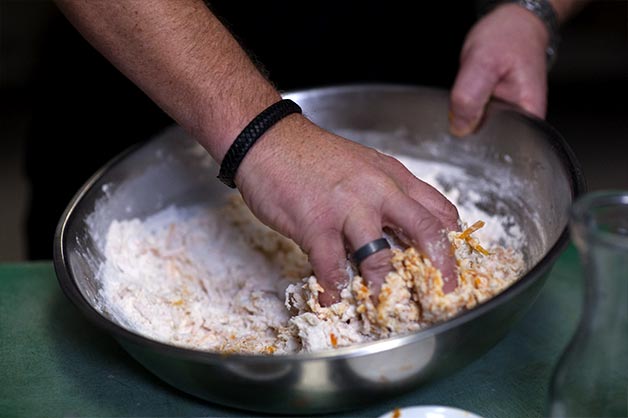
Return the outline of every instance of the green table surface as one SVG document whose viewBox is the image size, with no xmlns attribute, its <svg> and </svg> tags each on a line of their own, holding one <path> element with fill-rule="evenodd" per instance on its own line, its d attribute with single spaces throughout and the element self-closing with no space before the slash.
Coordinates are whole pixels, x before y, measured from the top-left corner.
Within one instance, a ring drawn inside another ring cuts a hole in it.
<svg viewBox="0 0 628 418">
<path fill-rule="evenodd" d="M 0 264 L 0 416 L 47 417 L 136 417 L 157 416 L 186 417 L 252 416 L 252 413 L 224 407 L 194 398 L 162 382 L 129 356 L 109 335 L 92 326 L 61 292 L 51 262 Z M 560 256 L 536 302 L 515 325 L 505 338 L 482 357 L 452 375 L 425 384 L 414 391 L 378 404 L 334 416 L 376 417 L 397 407 L 416 405 L 446 405 L 464 409 L 486 417 L 540 417 L 546 415 L 548 385 L 555 364 L 576 328 L 582 303 L 582 275 L 577 252 L 572 245 Z"/>
</svg>

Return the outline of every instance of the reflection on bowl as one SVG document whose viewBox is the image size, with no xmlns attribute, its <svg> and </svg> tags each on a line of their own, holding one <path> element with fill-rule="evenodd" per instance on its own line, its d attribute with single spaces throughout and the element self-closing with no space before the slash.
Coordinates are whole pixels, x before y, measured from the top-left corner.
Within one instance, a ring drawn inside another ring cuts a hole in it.
<svg viewBox="0 0 628 418">
<path fill-rule="evenodd" d="M 97 272 L 103 260 L 103 239 L 111 221 L 147 217 L 170 205 L 219 205 L 229 191 L 215 179 L 217 168 L 200 146 L 176 127 L 120 156 L 98 172 L 81 188 L 60 220 L 55 239 L 55 268 L 63 290 L 93 324 L 112 334 L 133 357 L 156 375 L 179 389 L 212 402 L 255 411 L 292 414 L 330 412 L 360 407 L 415 387 L 437 376 L 452 372 L 478 357 L 499 341 L 533 302 L 553 264 L 567 242 L 566 230 L 568 209 L 574 198 L 584 190 L 583 178 L 578 164 L 562 138 L 547 124 L 497 102 L 489 103 L 486 122 L 477 133 L 463 140 L 449 137 L 447 130 L 448 95 L 446 91 L 428 88 L 384 85 L 354 85 L 307 90 L 284 95 L 299 103 L 308 117 L 326 128 L 386 152 L 457 165 L 475 180 L 461 189 L 474 190 L 483 185 L 482 209 L 492 214 L 507 213 L 512 215 L 527 237 L 526 260 L 529 270 L 519 281 L 491 300 L 446 322 L 412 334 L 324 352 L 272 356 L 211 353 L 168 345 L 132 332 L 114 318 L 102 300 Z M 378 136 L 395 137 L 394 141 L 375 143 Z"/>
<path fill-rule="evenodd" d="M 378 418 L 393 418 L 397 417 L 410 418 L 483 418 L 478 415 L 461 409 L 451 407 L 435 405 L 419 405 L 415 406 L 407 407 L 392 411 L 382 415 Z"/>
<path fill-rule="evenodd" d="M 398 384 L 411 379 L 429 366 L 436 352 L 436 338 L 433 336 L 424 339 L 421 344 L 417 346 L 410 344 L 400 346 L 395 357 L 391 357 L 387 351 L 379 352 L 367 357 L 364 356 L 347 359 L 347 366 L 355 375 L 357 379 L 363 379 L 369 382 L 377 383 L 381 382 Z"/>
</svg>

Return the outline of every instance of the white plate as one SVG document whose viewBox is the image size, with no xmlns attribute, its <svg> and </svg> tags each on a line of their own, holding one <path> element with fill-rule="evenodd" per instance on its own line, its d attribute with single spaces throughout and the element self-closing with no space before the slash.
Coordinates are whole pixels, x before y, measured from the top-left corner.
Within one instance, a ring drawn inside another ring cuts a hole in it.
<svg viewBox="0 0 628 418">
<path fill-rule="evenodd" d="M 377 418 L 482 418 L 482 417 L 471 412 L 456 408 L 436 405 L 431 405 L 427 406 L 415 406 L 400 408 L 386 413 Z"/>
</svg>

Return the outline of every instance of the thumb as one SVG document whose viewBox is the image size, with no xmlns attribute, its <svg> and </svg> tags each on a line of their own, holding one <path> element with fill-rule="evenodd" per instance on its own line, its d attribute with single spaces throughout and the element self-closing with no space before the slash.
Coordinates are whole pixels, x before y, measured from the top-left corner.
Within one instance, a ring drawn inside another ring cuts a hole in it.
<svg viewBox="0 0 628 418">
<path fill-rule="evenodd" d="M 464 59 L 453 86 L 450 99 L 450 111 L 449 115 L 450 123 L 450 132 L 456 136 L 464 136 L 474 131 L 483 116 L 484 108 L 490 97 L 499 79 L 499 73 L 489 65 L 476 57 L 472 54 L 466 59 Z"/>
</svg>

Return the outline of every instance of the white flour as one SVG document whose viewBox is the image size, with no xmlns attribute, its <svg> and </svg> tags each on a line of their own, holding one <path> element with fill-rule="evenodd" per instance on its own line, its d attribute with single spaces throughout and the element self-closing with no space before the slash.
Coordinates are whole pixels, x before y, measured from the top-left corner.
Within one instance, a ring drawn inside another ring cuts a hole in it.
<svg viewBox="0 0 628 418">
<path fill-rule="evenodd" d="M 415 318 L 419 308 L 407 305 L 414 303 L 401 277 L 391 288 L 397 301 L 389 323 L 379 328 L 371 316 L 373 307 L 366 307 L 360 312 L 359 303 L 368 303 L 369 297 L 360 299 L 360 281 L 343 290 L 343 302 L 324 309 L 317 304 L 318 286 L 305 257 L 294 243 L 278 235 L 255 220 L 244 206 L 234 201 L 226 211 L 204 208 L 169 208 L 143 220 L 113 222 L 108 230 L 105 253 L 106 259 L 99 273 L 105 302 L 115 319 L 130 330 L 167 343 L 210 351 L 268 353 L 286 353 L 304 350 L 314 351 L 352 344 L 414 330 L 449 317 L 484 300 L 490 288 L 493 296 L 521 275 L 521 267 L 500 271 L 492 282 L 483 284 L 483 290 L 466 289 L 448 296 L 447 306 L 437 305 L 444 310 L 441 316 Z M 492 217 L 475 206 L 480 200 L 479 193 L 465 192 L 465 202 L 460 202 L 460 191 L 456 189 L 445 190 L 439 182 L 440 175 L 452 178 L 466 176 L 461 169 L 443 164 L 398 157 L 416 176 L 438 188 L 458 207 L 461 219 L 466 222 L 485 221 L 487 226 L 474 234 L 486 248 L 501 243 L 507 246 L 520 246 L 523 240 L 521 232 L 509 217 Z"/>
<path fill-rule="evenodd" d="M 451 179 L 468 178 L 463 169 L 455 166 L 430 161 L 420 160 L 404 156 L 394 156 L 410 171 L 418 178 L 436 188 L 452 202 L 456 205 L 461 220 L 472 223 L 478 220 L 484 220 L 487 224 L 474 234 L 481 242 L 488 243 L 500 242 L 504 246 L 517 248 L 521 246 L 524 241 L 524 235 L 514 219 L 511 215 L 502 216 L 489 214 L 478 207 L 482 200 L 480 193 L 474 190 L 466 190 L 464 201 L 461 201 L 461 191 L 457 188 L 446 190 L 441 183 L 440 176 Z M 472 183 L 467 180 L 465 183 Z"/>
</svg>

